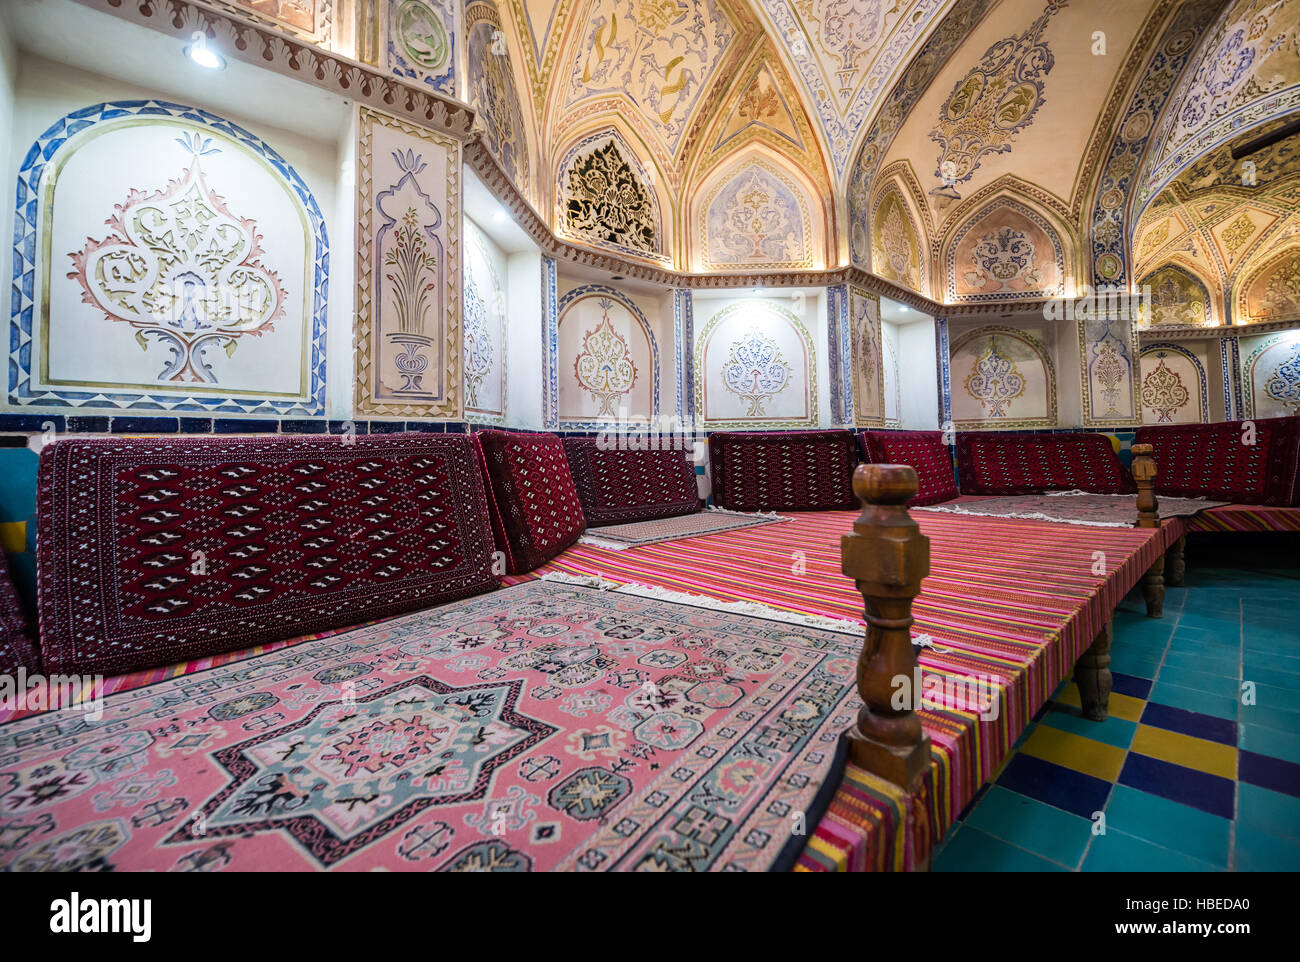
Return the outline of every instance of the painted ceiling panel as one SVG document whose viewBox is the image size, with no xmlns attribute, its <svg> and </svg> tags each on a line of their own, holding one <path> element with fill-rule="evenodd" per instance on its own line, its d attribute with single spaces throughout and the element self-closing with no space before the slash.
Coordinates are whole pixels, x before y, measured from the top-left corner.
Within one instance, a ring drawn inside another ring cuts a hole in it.
<svg viewBox="0 0 1300 962">
<path fill-rule="evenodd" d="M 886 162 L 910 160 L 924 188 L 937 224 L 958 209 L 933 192 L 942 186 L 945 173 L 961 197 L 968 198 L 1007 175 L 1031 183 L 1066 206 L 1073 194 L 1097 123 L 1130 45 L 1154 3 L 1129 0 L 1093 0 L 1071 3 L 1061 0 L 1005 0 L 973 31 L 920 98 L 887 154 Z M 1104 32 L 1105 54 L 1094 54 L 1097 30 Z"/>
</svg>

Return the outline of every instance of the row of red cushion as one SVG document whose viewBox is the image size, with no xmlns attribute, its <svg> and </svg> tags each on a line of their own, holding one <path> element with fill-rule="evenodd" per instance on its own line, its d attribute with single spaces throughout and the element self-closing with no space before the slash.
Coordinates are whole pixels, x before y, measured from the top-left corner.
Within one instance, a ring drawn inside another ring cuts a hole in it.
<svg viewBox="0 0 1300 962">
<path fill-rule="evenodd" d="M 859 451 L 866 462 L 909 464 L 918 472 L 918 491 L 913 506 L 949 501 L 960 493 L 976 495 L 1022 495 L 1051 490 L 1081 490 L 1102 494 L 1134 494 L 1135 484 L 1107 435 L 1091 433 L 1040 434 L 997 432 L 960 432 L 956 436 L 957 485 L 951 453 L 940 431 L 864 431 L 854 437 L 849 431 L 714 434 L 709 440 L 714 502 L 738 510 L 813 510 L 857 507 L 850 482 Z M 1272 506 L 1300 505 L 1300 417 L 1287 417 L 1240 422 L 1142 427 L 1133 441 L 1154 446 L 1158 494 Z"/>
<path fill-rule="evenodd" d="M 38 499 L 38 572 L 41 648 L 47 671 L 98 671 L 108 674 L 170 663 L 396 614 L 495 588 L 502 573 L 493 552 L 503 553 L 509 573 L 531 570 L 574 543 L 588 525 L 647 520 L 699 511 L 694 470 L 685 451 L 604 450 L 597 440 L 488 430 L 473 436 L 375 435 L 342 446 L 336 438 L 68 439 L 42 451 Z M 740 511 L 855 509 L 850 480 L 860 452 L 868 461 L 912 464 L 921 483 L 915 505 L 957 497 L 951 457 L 939 432 L 714 433 L 709 442 L 715 503 Z M 1268 505 L 1296 504 L 1300 418 L 1141 429 L 1136 438 L 1156 446 L 1159 493 Z M 957 443 L 962 492 L 1011 495 L 1063 487 L 1123 494 L 1133 485 L 1105 435 L 962 434 Z M 0 672 L 30 659 L 5 573 L 0 574 Z"/>
</svg>

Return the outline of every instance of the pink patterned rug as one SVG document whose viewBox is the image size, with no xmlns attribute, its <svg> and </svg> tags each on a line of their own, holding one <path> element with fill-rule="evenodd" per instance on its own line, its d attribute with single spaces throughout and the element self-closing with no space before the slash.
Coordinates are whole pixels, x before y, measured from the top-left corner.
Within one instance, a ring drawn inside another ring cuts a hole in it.
<svg viewBox="0 0 1300 962">
<path fill-rule="evenodd" d="M 910 510 L 1047 521 L 1104 527 L 1133 527 L 1138 517 L 1135 495 L 1105 495 L 1067 492 L 1058 494 L 1023 495 L 983 498 L 975 500 L 915 507 Z M 1222 505 L 1227 502 L 1192 499 L 1158 497 L 1158 513 L 1161 518 L 1190 517 L 1204 510 Z"/>
<path fill-rule="evenodd" d="M 67 709 L 0 725 L 0 870 L 330 870 L 763 870 L 790 866 L 840 781 L 839 737 L 858 711 L 853 681 L 860 636 L 812 623 L 798 624 L 714 605 L 540 579 L 119 694 L 105 700 L 101 717 Z"/>
<path fill-rule="evenodd" d="M 585 544 L 617 550 L 782 522 L 791 519 L 773 514 L 741 513 L 717 509 L 674 517 L 591 528 L 580 540 Z"/>
</svg>

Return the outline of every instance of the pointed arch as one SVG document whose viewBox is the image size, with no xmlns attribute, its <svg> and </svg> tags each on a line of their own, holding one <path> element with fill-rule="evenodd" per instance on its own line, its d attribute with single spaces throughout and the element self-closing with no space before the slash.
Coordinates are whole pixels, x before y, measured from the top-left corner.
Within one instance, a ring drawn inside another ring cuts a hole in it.
<svg viewBox="0 0 1300 962">
<path fill-rule="evenodd" d="M 1063 237 L 1069 237 L 1060 221 L 1026 199 L 1006 190 L 964 215 L 955 215 L 942 246 L 943 298 L 950 303 L 1013 300 L 1060 296 L 1073 281 L 1072 255 Z"/>
<path fill-rule="evenodd" d="M 661 212 L 672 207 L 663 191 L 663 172 L 636 152 L 616 125 L 608 124 L 569 141 L 555 169 L 555 227 L 558 235 L 599 248 L 664 264 L 672 262 L 672 248 L 668 221 Z"/>
<path fill-rule="evenodd" d="M 784 156 L 755 142 L 726 164 L 716 167 L 691 199 L 688 236 L 692 249 L 687 252 L 692 269 L 707 271 L 743 269 L 820 269 L 827 262 L 827 212 L 820 201 L 814 184 Z"/>
</svg>

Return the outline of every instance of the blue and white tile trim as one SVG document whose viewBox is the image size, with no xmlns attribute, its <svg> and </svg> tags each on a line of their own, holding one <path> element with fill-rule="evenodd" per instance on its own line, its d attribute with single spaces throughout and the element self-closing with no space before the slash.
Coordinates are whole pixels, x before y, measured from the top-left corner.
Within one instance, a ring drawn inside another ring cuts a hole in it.
<svg viewBox="0 0 1300 962">
<path fill-rule="evenodd" d="M 8 368 L 8 401 L 14 405 L 60 406 L 86 409 L 155 410 L 277 417 L 323 415 L 325 403 L 325 359 L 329 248 L 324 219 L 313 195 L 296 171 L 272 148 L 250 132 L 209 111 L 158 100 L 137 100 L 95 104 L 70 113 L 51 125 L 29 149 L 18 171 L 15 204 L 13 271 Z M 282 177 L 307 214 L 314 238 L 314 267 L 309 368 L 309 400 L 242 399 L 149 394 L 145 392 L 100 392 L 34 389 L 31 384 L 39 219 L 44 215 L 40 202 L 42 178 L 61 150 L 72 140 L 96 125 L 134 117 L 150 117 L 179 120 L 211 129 L 259 155 Z"/>
</svg>

